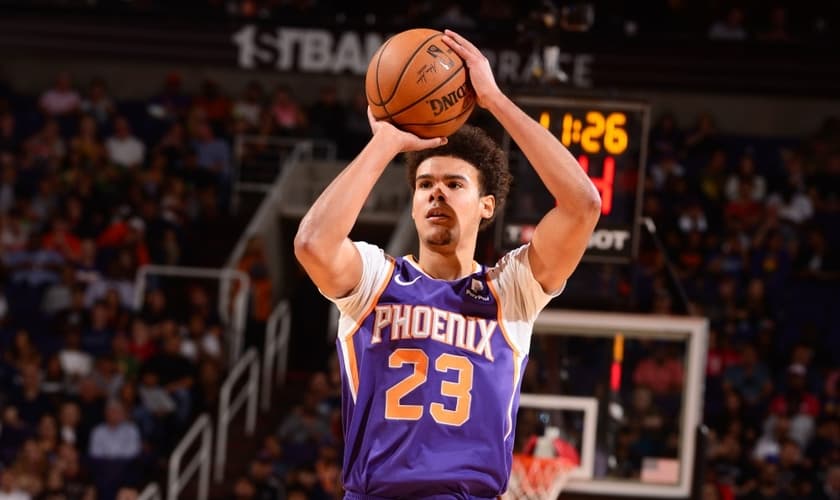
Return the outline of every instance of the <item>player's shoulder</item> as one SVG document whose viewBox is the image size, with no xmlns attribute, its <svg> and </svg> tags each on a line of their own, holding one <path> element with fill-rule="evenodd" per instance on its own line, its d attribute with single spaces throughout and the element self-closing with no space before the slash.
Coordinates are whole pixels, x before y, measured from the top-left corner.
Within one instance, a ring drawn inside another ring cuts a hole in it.
<svg viewBox="0 0 840 500">
<path fill-rule="evenodd" d="M 396 259 L 379 246 L 365 241 L 353 241 L 353 245 L 355 246 L 362 258 L 363 262 L 367 264 L 372 263 L 377 263 L 377 262 L 389 264 L 394 263 Z"/>
<path fill-rule="evenodd" d="M 487 268 L 487 276 L 492 279 L 497 277 L 506 272 L 514 271 L 515 272 L 520 270 L 522 266 L 529 267 L 528 256 L 528 250 L 530 243 L 526 244 L 511 250 L 502 255 L 493 266 Z"/>
</svg>

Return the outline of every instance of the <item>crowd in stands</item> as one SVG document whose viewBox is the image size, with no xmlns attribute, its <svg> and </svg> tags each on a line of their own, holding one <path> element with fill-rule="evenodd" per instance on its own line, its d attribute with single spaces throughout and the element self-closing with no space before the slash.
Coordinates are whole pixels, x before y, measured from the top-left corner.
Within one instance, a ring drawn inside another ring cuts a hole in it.
<svg viewBox="0 0 840 500">
<path fill-rule="evenodd" d="M 808 137 L 783 139 L 743 138 L 717 129 L 713 117 L 705 115 L 685 128 L 666 112 L 652 129 L 650 140 L 651 158 L 645 188 L 644 213 L 655 220 L 676 269 L 677 280 L 687 293 L 689 312 L 709 318 L 711 328 L 705 386 L 705 422 L 710 432 L 707 452 L 708 498 L 793 499 L 839 498 L 840 492 L 840 327 L 833 310 L 840 287 L 840 122 L 836 117 L 826 119 L 822 127 Z M 653 248 L 641 255 L 640 289 L 645 290 L 641 307 L 652 312 L 673 313 L 679 309 L 661 256 Z M 636 368 L 636 382 L 652 392 L 655 400 L 664 390 L 654 381 L 675 380 L 674 361 L 682 358 L 653 353 Z M 677 395 L 682 389 L 682 381 L 664 392 Z"/>
<path fill-rule="evenodd" d="M 162 0 L 126 0 L 119 2 L 95 0 L 8 0 L 5 4 L 33 8 L 49 6 L 64 9 L 81 9 L 85 12 L 128 13 L 191 19 L 198 14 L 206 19 L 271 21 L 291 25 L 323 25 L 388 28 L 394 30 L 420 26 L 461 30 L 479 40 L 488 33 L 517 31 L 527 36 L 536 33 L 548 34 L 557 30 L 573 33 L 590 32 L 600 37 L 661 38 L 774 43 L 825 42 L 837 38 L 840 10 L 834 2 L 767 2 L 754 0 L 733 2 L 675 0 L 655 2 L 617 2 L 605 0 L 562 2 L 555 0 L 534 0 L 526 2 L 495 0 L 475 0 L 456 2 L 440 0 L 417 0 L 401 3 L 373 1 L 352 4 L 334 0 L 185 0 L 175 3 Z"/>
<path fill-rule="evenodd" d="M 225 327 L 210 283 L 150 279 L 142 307 L 135 304 L 135 274 L 145 264 L 179 265 L 224 264 L 206 243 L 229 222 L 230 179 L 232 168 L 230 135 L 250 117 L 247 102 L 226 98 L 211 81 L 193 94 L 182 89 L 178 75 L 168 77 L 161 90 L 142 103 L 125 102 L 109 95 L 107 82 L 97 79 L 79 90 L 68 73 L 60 73 L 51 87 L 35 95 L 0 90 L 0 399 L 0 498 L 77 499 L 113 499 L 123 487 L 140 488 L 159 475 L 170 451 L 198 413 L 215 409 L 226 366 Z M 254 276 L 259 298 L 252 303 L 256 319 L 265 317 L 266 278 L 257 275 L 264 256 L 251 248 L 241 267 Z M 226 236 L 235 242 L 238 232 Z"/>
</svg>

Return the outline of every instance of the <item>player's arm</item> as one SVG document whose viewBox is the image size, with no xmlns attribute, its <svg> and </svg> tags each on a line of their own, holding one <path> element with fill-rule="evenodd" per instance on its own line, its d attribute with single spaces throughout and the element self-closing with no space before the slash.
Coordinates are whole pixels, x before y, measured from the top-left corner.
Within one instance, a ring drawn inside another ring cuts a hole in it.
<svg viewBox="0 0 840 500">
<path fill-rule="evenodd" d="M 594 185 L 568 150 L 547 130 L 525 113 L 500 91 L 494 79 L 488 60 L 473 44 L 454 32 L 447 30 L 443 40 L 465 60 L 470 73 L 470 79 L 476 93 L 478 104 L 492 113 L 519 146 L 557 203 L 556 207 L 547 213 L 538 224 L 533 234 L 528 256 L 533 274 L 545 291 L 551 292 L 559 289 L 577 266 L 585 250 L 600 214 L 600 196 Z"/>
<path fill-rule="evenodd" d="M 374 120 L 368 111 L 373 136 L 358 156 L 334 179 L 313 204 L 300 223 L 294 244 L 296 257 L 316 285 L 327 296 L 336 298 L 345 296 L 355 288 L 362 276 L 362 263 L 360 254 L 348 236 L 373 187 L 384 170 L 398 153 L 435 147 L 445 143 L 444 138 L 420 139 L 412 134 L 401 131 L 388 123 Z"/>
</svg>

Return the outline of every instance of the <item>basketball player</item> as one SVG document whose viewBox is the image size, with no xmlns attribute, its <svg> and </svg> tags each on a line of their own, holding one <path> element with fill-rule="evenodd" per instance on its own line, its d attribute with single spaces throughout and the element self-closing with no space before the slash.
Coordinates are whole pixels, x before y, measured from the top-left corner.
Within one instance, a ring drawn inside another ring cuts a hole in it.
<svg viewBox="0 0 840 500">
<path fill-rule="evenodd" d="M 361 152 L 323 192 L 302 220 L 295 241 L 295 255 L 322 293 L 336 304 L 341 312 L 337 345 L 342 366 L 344 451 L 343 478 L 347 500 L 402 498 L 493 498 L 505 492 L 509 475 L 521 378 L 527 358 L 533 322 L 542 308 L 561 291 L 580 259 L 600 214 L 600 199 L 595 187 L 563 144 L 509 100 L 497 87 L 488 61 L 471 42 L 448 30 L 443 40 L 466 62 L 478 104 L 490 112 L 517 143 L 558 203 L 537 225 L 531 242 L 506 254 L 491 268 L 473 262 L 478 230 L 489 222 L 504 202 L 510 180 L 504 156 L 498 146 L 477 128 L 464 127 L 449 138 L 422 139 L 369 116 L 373 136 Z M 412 213 L 420 243 L 418 257 L 391 257 L 372 245 L 347 238 L 374 184 L 388 164 L 401 152 L 406 152 L 413 192 Z"/>
</svg>

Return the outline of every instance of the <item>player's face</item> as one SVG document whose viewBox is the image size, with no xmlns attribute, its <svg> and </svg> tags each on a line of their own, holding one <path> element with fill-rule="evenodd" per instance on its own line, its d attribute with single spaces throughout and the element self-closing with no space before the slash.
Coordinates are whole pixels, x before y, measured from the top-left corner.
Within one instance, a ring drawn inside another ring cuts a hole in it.
<svg viewBox="0 0 840 500">
<path fill-rule="evenodd" d="M 478 170 L 466 161 L 453 157 L 433 156 L 423 161 L 418 167 L 416 172 L 412 214 L 421 242 L 434 248 L 454 247 L 465 238 L 475 239 L 481 219 L 492 217 L 495 202 L 492 195 L 481 196 Z"/>
</svg>

